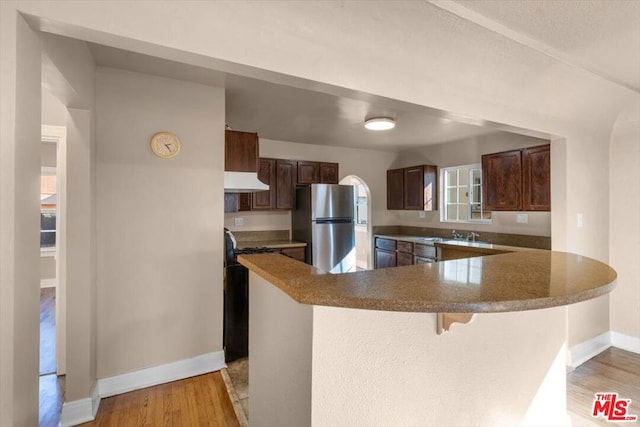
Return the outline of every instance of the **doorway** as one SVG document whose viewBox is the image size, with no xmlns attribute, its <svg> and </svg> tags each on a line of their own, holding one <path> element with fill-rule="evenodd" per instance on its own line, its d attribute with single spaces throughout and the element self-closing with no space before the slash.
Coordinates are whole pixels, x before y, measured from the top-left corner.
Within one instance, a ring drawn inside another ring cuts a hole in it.
<svg viewBox="0 0 640 427">
<path fill-rule="evenodd" d="M 64 181 L 60 175 L 58 151 L 66 143 L 66 126 L 41 125 L 41 145 L 40 250 L 41 254 L 40 263 L 41 286 L 40 311 L 40 338 L 39 423 L 40 427 L 59 425 L 63 396 L 65 366 L 64 321 L 64 306 L 65 302 L 64 281 L 61 275 L 61 228 L 63 211 L 61 205 Z"/>
<path fill-rule="evenodd" d="M 370 190 L 367 184 L 359 177 L 355 175 L 349 175 L 341 180 L 339 184 L 348 185 L 353 185 L 355 198 L 354 202 L 355 222 L 356 263 L 357 270 L 365 270 L 372 269 L 373 262 L 372 261 L 371 241 L 372 237 L 371 214 L 371 201 Z"/>
</svg>

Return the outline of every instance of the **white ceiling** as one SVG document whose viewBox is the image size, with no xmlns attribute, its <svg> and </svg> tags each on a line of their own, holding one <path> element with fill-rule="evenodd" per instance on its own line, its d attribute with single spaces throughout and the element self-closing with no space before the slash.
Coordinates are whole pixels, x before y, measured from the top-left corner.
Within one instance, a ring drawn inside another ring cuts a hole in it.
<svg viewBox="0 0 640 427">
<path fill-rule="evenodd" d="M 397 151 L 417 146 L 444 143 L 508 129 L 499 125 L 466 118 L 424 107 L 361 93 L 351 93 L 349 97 L 302 89 L 229 74 L 205 67 L 191 65 L 90 43 L 90 49 L 98 65 L 111 67 L 226 88 L 226 122 L 233 129 L 258 132 L 261 138 L 294 142 Z M 447 1 L 431 0 L 434 5 L 569 64 L 636 91 L 640 91 L 640 52 L 635 52 L 640 36 L 640 0 L 521 0 L 517 1 L 495 0 L 467 0 Z M 384 132 L 367 131 L 363 126 L 364 119 L 373 116 L 390 116 L 397 121 L 396 129 Z"/>
<path fill-rule="evenodd" d="M 258 132 L 261 138 L 304 143 L 395 151 L 417 146 L 448 142 L 500 131 L 494 128 L 455 121 L 448 114 L 419 106 L 364 94 L 358 99 L 307 90 L 224 73 L 214 70 L 91 43 L 89 47 L 97 65 L 223 87 L 226 93 L 226 123 L 232 129 Z M 363 125 L 365 117 L 386 116 L 394 118 L 397 124 L 395 129 L 384 132 L 367 131 Z"/>
<path fill-rule="evenodd" d="M 520 0 L 516 1 L 498 0 L 455 0 L 456 4 L 489 20 L 488 21 L 458 8 L 452 7 L 446 2 L 432 1 L 436 6 L 441 7 L 490 29 L 503 34 L 573 65 L 584 69 L 616 83 L 640 92 L 640 0 Z M 503 32 L 504 28 L 512 31 Z"/>
</svg>

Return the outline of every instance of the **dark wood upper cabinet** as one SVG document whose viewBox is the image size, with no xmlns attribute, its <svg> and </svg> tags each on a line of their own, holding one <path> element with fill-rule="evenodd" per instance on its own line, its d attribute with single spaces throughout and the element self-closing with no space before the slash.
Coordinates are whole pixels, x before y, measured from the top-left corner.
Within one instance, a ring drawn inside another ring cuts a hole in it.
<svg viewBox="0 0 640 427">
<path fill-rule="evenodd" d="M 312 184 L 319 182 L 320 172 L 320 163 L 316 162 L 308 161 L 297 161 L 297 183 L 301 185 Z"/>
<path fill-rule="evenodd" d="M 297 170 L 297 161 L 293 160 L 286 160 L 276 159 L 276 209 L 293 209 L 295 206 L 295 190 Z"/>
<path fill-rule="evenodd" d="M 550 145 L 546 145 L 528 148 L 524 149 L 522 154 L 523 170 L 523 210 L 530 211 L 550 211 L 551 207 L 550 159 Z"/>
<path fill-rule="evenodd" d="M 319 168 L 319 182 L 329 184 L 338 184 L 339 180 L 339 163 L 327 163 L 321 162 Z"/>
<path fill-rule="evenodd" d="M 522 206 L 522 198 L 521 194 L 522 182 L 522 161 L 521 150 L 513 150 L 504 152 L 482 155 L 483 195 L 484 209 L 494 211 L 512 211 L 521 210 Z"/>
<path fill-rule="evenodd" d="M 246 172 L 257 172 L 257 168 L 259 155 L 259 142 L 257 133 L 244 132 L 225 130 L 225 171 Z"/>
<path fill-rule="evenodd" d="M 437 166 L 433 165 L 421 165 L 406 168 L 390 170 L 387 171 L 387 210 L 417 210 L 430 211 L 438 209 L 438 203 L 437 199 L 438 189 L 437 179 L 438 180 Z"/>
<path fill-rule="evenodd" d="M 239 193 L 238 196 L 238 211 L 251 211 L 252 209 L 252 194 L 250 193 Z"/>
<path fill-rule="evenodd" d="M 432 165 L 421 165 L 404 169 L 404 210 L 419 210 L 428 211 L 437 210 L 437 167 Z"/>
<path fill-rule="evenodd" d="M 260 158 L 259 163 L 257 176 L 260 181 L 270 186 L 270 189 L 265 191 L 261 191 L 253 193 L 251 210 L 269 210 L 276 209 L 277 184 L 276 175 L 276 159 Z"/>
<path fill-rule="evenodd" d="M 387 170 L 387 210 L 400 210 L 404 209 L 404 169 Z"/>
<path fill-rule="evenodd" d="M 495 211 L 550 211 L 550 145 L 543 146 L 531 147 L 522 149 L 490 154 L 482 156 L 483 196 L 484 209 Z"/>
</svg>

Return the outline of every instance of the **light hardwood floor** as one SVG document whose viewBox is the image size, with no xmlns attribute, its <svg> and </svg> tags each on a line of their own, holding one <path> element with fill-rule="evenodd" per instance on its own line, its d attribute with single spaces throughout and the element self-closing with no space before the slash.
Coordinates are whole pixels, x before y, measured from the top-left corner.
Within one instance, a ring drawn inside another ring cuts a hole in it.
<svg viewBox="0 0 640 427">
<path fill-rule="evenodd" d="M 81 425 L 84 427 L 110 426 L 127 427 L 162 426 L 186 426 L 235 427 L 239 425 L 230 399 L 220 372 L 215 372 L 207 374 L 126 393 L 108 398 L 102 399 L 95 421 Z"/>
<path fill-rule="evenodd" d="M 631 426 L 639 424 L 629 422 L 617 424 L 607 421 L 602 418 L 595 419 L 591 416 L 592 412 L 594 396 L 596 392 L 617 392 L 621 398 L 632 399 L 630 414 L 638 416 L 640 421 L 640 355 L 612 347 L 593 358 L 577 368 L 567 376 L 567 406 L 574 426 L 607 426 L 624 425 Z"/>
</svg>

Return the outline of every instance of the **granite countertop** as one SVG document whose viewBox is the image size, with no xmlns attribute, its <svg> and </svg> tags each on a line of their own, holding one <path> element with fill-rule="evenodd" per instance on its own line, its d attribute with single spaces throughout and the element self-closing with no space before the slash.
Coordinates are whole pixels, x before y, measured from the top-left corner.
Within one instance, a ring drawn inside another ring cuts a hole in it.
<svg viewBox="0 0 640 427">
<path fill-rule="evenodd" d="M 339 274 L 330 274 L 306 264 L 274 254 L 243 255 L 238 257 L 239 262 L 283 291 L 296 301 L 303 304 L 389 311 L 449 313 L 472 313 L 517 311 L 539 309 L 570 304 L 594 298 L 610 292 L 615 286 L 616 272 L 609 266 L 596 260 L 575 254 L 544 250 L 534 250 L 408 266 Z"/>
<path fill-rule="evenodd" d="M 289 240 L 263 240 L 259 241 L 237 241 L 237 249 L 256 248 L 261 248 L 265 247 L 277 249 L 303 247 L 307 246 L 306 242 L 301 242 Z"/>
<path fill-rule="evenodd" d="M 545 249 L 538 249 L 514 246 L 492 244 L 487 242 L 474 242 L 463 240 L 456 240 L 443 238 L 419 236 L 401 235 L 386 235 L 376 234 L 375 237 L 410 242 L 432 246 L 444 247 L 446 246 L 463 248 L 468 249 L 472 249 L 505 252 L 528 251 L 548 251 Z"/>
</svg>

